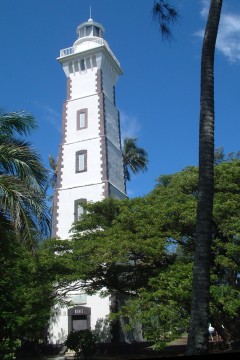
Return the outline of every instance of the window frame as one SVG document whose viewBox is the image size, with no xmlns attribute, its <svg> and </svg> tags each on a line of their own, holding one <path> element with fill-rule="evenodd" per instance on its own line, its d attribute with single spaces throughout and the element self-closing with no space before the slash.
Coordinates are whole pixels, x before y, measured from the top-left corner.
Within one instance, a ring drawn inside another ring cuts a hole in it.
<svg viewBox="0 0 240 360">
<path fill-rule="evenodd" d="M 84 203 L 88 202 L 87 201 L 87 199 L 85 198 L 81 198 L 74 201 L 74 222 L 75 222 L 79 220 L 79 214 L 78 212 L 79 204 Z M 83 210 L 83 213 L 85 213 L 85 210 Z"/>
<path fill-rule="evenodd" d="M 80 150 L 76 152 L 75 161 L 75 173 L 79 173 L 86 172 L 87 170 L 87 150 Z M 82 170 L 79 169 L 79 157 L 82 155 L 84 155 L 84 166 Z"/>
<path fill-rule="evenodd" d="M 88 126 L 88 110 L 87 108 L 83 108 L 77 111 L 77 130 L 79 130 L 86 129 Z M 80 126 L 80 116 L 81 114 L 85 114 L 85 126 L 83 127 Z"/>
</svg>

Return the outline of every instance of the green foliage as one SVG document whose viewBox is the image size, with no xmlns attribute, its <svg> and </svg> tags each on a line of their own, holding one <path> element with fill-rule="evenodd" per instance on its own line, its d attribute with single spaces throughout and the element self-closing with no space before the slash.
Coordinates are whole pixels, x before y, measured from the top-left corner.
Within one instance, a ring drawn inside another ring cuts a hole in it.
<svg viewBox="0 0 240 360">
<path fill-rule="evenodd" d="M 82 217 L 80 221 L 73 226 L 73 235 L 71 243 L 72 247 L 72 255 L 76 262 L 76 266 L 83 281 L 82 285 L 86 291 L 90 293 L 105 287 L 109 292 L 115 291 L 116 289 L 124 293 L 134 293 L 138 288 L 147 284 L 148 277 L 152 274 L 160 267 L 164 267 L 167 263 L 172 261 L 172 255 L 165 251 L 166 243 L 164 234 L 159 236 L 158 221 L 158 210 L 153 208 L 150 202 L 144 199 L 136 199 L 130 200 L 119 200 L 107 199 L 97 203 L 84 205 L 87 211 Z"/>
<path fill-rule="evenodd" d="M 0 343 L 0 359 L 3 360 L 15 360 L 16 358 L 16 353 L 17 349 L 21 346 L 21 342 L 19 339 L 13 340 L 6 338 L 7 339 L 3 339 Z"/>
<path fill-rule="evenodd" d="M 143 173 L 146 169 L 147 171 L 148 159 L 148 155 L 145 149 L 137 146 L 137 138 L 127 137 L 125 137 L 123 143 L 123 157 L 124 175 L 125 181 L 130 181 L 131 177 L 130 176 L 130 170 L 135 174 L 139 172 L 141 170 Z"/>
<path fill-rule="evenodd" d="M 77 359 L 84 358 L 82 359 L 87 359 L 91 358 L 94 354 L 96 350 L 96 341 L 97 339 L 95 334 L 86 328 L 85 330 L 73 331 L 71 331 L 68 335 L 65 345 L 71 350 L 75 351 L 75 358 Z"/>
<path fill-rule="evenodd" d="M 225 155 L 223 147 L 219 147 L 215 149 L 214 154 L 214 162 L 217 166 L 217 164 L 221 164 L 223 162 L 227 162 L 231 161 L 235 159 L 239 160 L 240 156 L 240 151 L 239 151 L 236 153 L 232 152 L 226 155 Z"/>
<path fill-rule="evenodd" d="M 99 202 L 82 204 L 86 210 L 79 221 L 74 224 L 71 241 L 55 240 L 48 241 L 43 245 L 39 254 L 39 265 L 42 272 L 46 271 L 54 279 L 67 290 L 73 280 L 82 279 L 78 287 L 90 295 L 104 289 L 103 295 L 117 292 L 128 296 L 128 301 L 118 314 L 113 314 L 114 318 L 121 316 L 128 319 L 128 331 L 137 324 L 142 323 L 145 338 L 154 342 L 156 347 L 160 347 L 183 331 L 187 331 L 190 311 L 192 270 L 196 237 L 195 229 L 198 192 L 198 167 L 188 167 L 179 173 L 161 176 L 154 190 L 147 196 L 140 198 L 117 200 L 109 198 Z M 211 263 L 211 290 L 210 319 L 217 329 L 223 324 L 231 333 L 234 338 L 239 337 L 240 301 L 239 295 L 240 253 L 240 161 L 236 157 L 230 161 L 223 161 L 215 166 L 215 192 L 213 216 L 213 241 Z"/>
<path fill-rule="evenodd" d="M 171 265 L 161 272 L 156 277 L 149 279 L 148 287 L 140 289 L 137 297 L 129 299 L 125 306 L 123 306 L 117 316 L 127 316 L 129 320 L 128 326 L 126 326 L 126 330 L 129 330 L 141 322 L 144 336 L 147 340 L 153 342 L 155 349 L 161 349 L 170 341 L 182 335 L 182 333 L 187 331 L 190 307 L 192 265 L 183 261 L 179 261 Z"/>
<path fill-rule="evenodd" d="M 29 142 L 25 141 L 24 136 L 37 126 L 36 122 L 32 116 L 23 112 L 5 113 L 0 110 L 0 204 L 1 208 L 0 221 L 4 223 L 10 222 L 19 241 L 24 241 L 34 246 L 36 242 L 50 234 L 50 219 L 45 199 L 44 191 L 48 180 L 48 174 L 46 170 L 43 166 L 39 155 Z"/>
<path fill-rule="evenodd" d="M 107 199 L 97 203 L 84 205 L 86 210 L 79 221 L 74 225 L 71 249 L 67 256 L 75 262 L 75 270 L 83 281 L 82 286 L 86 292 L 93 293 L 100 290 L 104 287 L 109 294 L 115 291 L 130 295 L 128 303 L 121 308 L 121 312 L 112 316 L 128 316 L 128 329 L 141 321 L 145 337 L 154 342 L 157 347 L 161 347 L 165 342 L 165 337 L 172 339 L 187 329 L 189 320 L 191 296 L 191 278 L 196 238 L 195 227 L 198 192 L 198 167 L 188 167 L 179 173 L 161 176 L 154 190 L 146 197 L 122 200 Z M 240 161 L 235 158 L 231 160 L 221 162 L 215 166 L 215 187 L 212 259 L 211 292 L 211 322 L 217 327 L 224 323 L 229 328 L 234 317 L 235 328 L 239 329 L 240 308 L 239 289 L 239 239 L 240 223 L 239 219 L 240 205 Z M 231 332 L 236 337 L 236 330 Z"/>
<path fill-rule="evenodd" d="M 16 339 L 27 339 L 31 341 L 45 341 L 48 323 L 51 313 L 51 308 L 54 303 L 54 294 L 52 282 L 52 278 L 39 265 L 38 253 L 37 248 L 33 254 L 26 246 L 13 239 L 10 243 L 4 245 L 4 251 L 0 252 L 0 343 L 7 338 L 13 341 Z"/>
<path fill-rule="evenodd" d="M 44 340 L 52 306 L 54 302 L 54 294 L 52 282 L 53 278 L 49 277 L 47 273 L 40 271 L 44 268 L 39 265 L 38 250 L 39 242 L 50 235 L 50 219 L 45 197 L 45 190 L 48 179 L 47 170 L 43 167 L 39 154 L 24 137 L 37 127 L 37 123 L 32 116 L 23 112 L 6 113 L 0 110 L 0 231 L 1 235 L 0 240 L 0 337 L 1 355 L 4 354 L 4 359 L 12 359 L 20 340 L 26 339 L 34 341 Z"/>
</svg>

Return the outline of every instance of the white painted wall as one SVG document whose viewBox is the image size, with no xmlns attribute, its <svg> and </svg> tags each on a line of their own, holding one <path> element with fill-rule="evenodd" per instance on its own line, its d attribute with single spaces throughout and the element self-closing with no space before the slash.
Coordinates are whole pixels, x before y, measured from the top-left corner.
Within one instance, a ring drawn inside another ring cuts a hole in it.
<svg viewBox="0 0 240 360">
<path fill-rule="evenodd" d="M 66 139 L 66 143 L 72 143 L 72 142 L 85 140 L 97 137 L 99 136 L 99 125 L 98 102 L 98 98 L 96 92 L 87 97 L 80 97 L 77 99 L 72 100 L 67 103 L 66 112 L 67 118 Z M 82 109 L 87 107 L 88 111 L 88 127 L 85 129 L 77 130 L 77 119 L 76 115 L 77 111 Z"/>
<path fill-rule="evenodd" d="M 95 69 L 86 69 L 85 71 L 81 72 L 77 72 L 74 74 L 70 74 L 70 77 L 72 81 L 72 98 L 74 99 L 78 99 L 82 97 L 86 98 L 91 95 L 96 94 L 96 86 L 95 88 L 96 80 L 96 76 L 97 68 L 93 68 Z"/>
<path fill-rule="evenodd" d="M 59 191 L 59 207 L 58 211 L 61 216 L 61 218 L 58 224 L 58 234 L 61 234 L 61 239 L 68 239 L 70 235 L 69 231 L 71 227 L 74 220 L 74 202 L 75 200 L 83 198 L 94 202 L 102 200 L 103 186 L 102 183 L 90 186 L 76 187 L 71 189 L 67 188 Z"/>
<path fill-rule="evenodd" d="M 70 78 L 70 97 L 66 103 L 66 124 L 64 136 L 64 141 L 61 145 L 62 153 L 62 161 L 60 165 L 61 175 L 60 188 L 56 190 L 58 194 L 57 211 L 57 235 L 62 239 L 67 239 L 74 220 L 74 201 L 82 198 L 94 202 L 103 200 L 104 188 L 101 171 L 103 166 L 102 161 L 100 126 L 99 97 L 97 86 L 97 71 L 101 68 L 103 79 L 103 91 L 105 95 L 105 123 L 107 150 L 106 158 L 103 162 L 108 162 L 110 182 L 125 195 L 125 191 L 121 156 L 118 112 L 114 104 L 114 87 L 122 70 L 116 64 L 116 59 L 109 54 L 108 43 L 105 48 L 87 41 L 78 46 L 75 52 L 60 61 L 66 76 Z M 68 333 L 68 307 L 55 307 L 58 313 L 56 317 L 52 319 L 49 329 L 49 343 L 64 343 Z M 87 296 L 87 302 L 83 305 L 91 308 L 91 328 L 93 329 L 98 319 L 105 318 L 109 313 L 109 297 L 102 298 L 98 294 L 91 296 Z M 87 149 L 87 171 L 79 173 L 75 171 L 76 152 Z M 77 130 L 77 111 L 88 108 L 88 125 L 86 129 Z M 80 65 L 83 58 L 87 69 L 82 71 Z"/>
<path fill-rule="evenodd" d="M 64 306 L 65 307 L 56 306 L 54 310 L 57 312 L 57 316 L 52 318 L 48 332 L 49 332 L 48 339 L 49 343 L 54 344 L 62 344 L 66 340 L 68 333 L 68 307 Z M 105 319 L 109 312 L 109 305 L 110 307 L 109 297 L 101 298 L 98 294 L 91 296 L 87 296 L 87 303 L 83 305 L 91 308 L 91 329 L 94 329 L 97 321 L 101 319 Z"/>
<path fill-rule="evenodd" d="M 64 145 L 63 150 L 62 187 L 65 188 L 67 187 L 70 188 L 77 186 L 81 187 L 89 184 L 93 185 L 101 181 L 101 161 L 99 152 L 100 146 L 100 138 L 93 138 L 85 141 L 70 143 Z M 82 150 L 87 150 L 87 171 L 78 173 L 75 172 L 76 166 L 75 167 L 76 160 L 75 153 Z"/>
<path fill-rule="evenodd" d="M 51 317 L 50 321 L 50 325 L 48 329 L 48 342 L 51 344 L 63 344 L 67 337 L 68 333 L 68 316 L 67 307 L 62 307 L 58 305 L 52 310 L 57 313 Z"/>
</svg>

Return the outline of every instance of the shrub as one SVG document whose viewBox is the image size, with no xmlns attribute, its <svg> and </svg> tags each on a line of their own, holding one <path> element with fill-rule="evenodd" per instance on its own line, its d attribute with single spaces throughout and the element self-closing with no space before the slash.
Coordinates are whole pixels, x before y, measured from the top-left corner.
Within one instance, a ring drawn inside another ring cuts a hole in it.
<svg viewBox="0 0 240 360">
<path fill-rule="evenodd" d="M 3 360 L 15 360 L 16 358 L 16 352 L 19 347 L 20 347 L 21 343 L 22 342 L 18 339 L 14 340 L 10 339 L 6 338 L 8 339 L 3 339 L 1 343 L 0 344 L 0 359 Z"/>
<path fill-rule="evenodd" d="M 78 359 L 82 359 L 80 358 L 87 359 L 91 357 L 92 357 L 96 350 L 96 343 L 97 339 L 96 335 L 90 330 L 86 329 L 85 330 L 73 331 L 71 331 L 68 335 L 65 345 L 71 350 L 75 351 L 75 358 Z"/>
</svg>

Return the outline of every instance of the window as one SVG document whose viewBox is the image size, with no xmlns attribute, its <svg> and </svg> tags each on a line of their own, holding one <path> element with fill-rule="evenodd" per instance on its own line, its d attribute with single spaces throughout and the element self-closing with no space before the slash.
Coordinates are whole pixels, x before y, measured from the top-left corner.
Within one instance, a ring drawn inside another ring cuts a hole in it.
<svg viewBox="0 0 240 360">
<path fill-rule="evenodd" d="M 80 305 L 80 304 L 82 305 L 87 303 L 87 295 L 85 294 L 73 294 L 68 297 L 70 297 L 70 301 L 77 305 L 77 304 Z"/>
<path fill-rule="evenodd" d="M 77 130 L 79 130 L 87 128 L 88 124 L 88 109 L 82 109 L 77 111 Z"/>
<path fill-rule="evenodd" d="M 84 28 L 80 29 L 79 33 L 79 37 L 84 37 L 84 29 L 82 29 Z"/>
<path fill-rule="evenodd" d="M 73 73 L 73 66 L 71 61 L 69 64 L 69 72 L 72 73 Z"/>
<path fill-rule="evenodd" d="M 79 71 L 78 67 L 78 63 L 76 60 L 74 63 L 74 71 L 77 72 Z"/>
<path fill-rule="evenodd" d="M 92 33 L 92 26 L 86 26 L 86 36 L 90 36 Z"/>
<path fill-rule="evenodd" d="M 115 106 L 116 104 L 115 91 L 115 86 L 113 86 L 113 102 Z"/>
<path fill-rule="evenodd" d="M 99 28 L 95 26 L 93 28 L 93 36 L 99 37 Z"/>
<path fill-rule="evenodd" d="M 88 70 L 89 68 L 90 70 L 91 66 L 90 58 L 86 58 L 86 66 Z"/>
<path fill-rule="evenodd" d="M 85 113 L 83 112 L 79 114 L 79 128 L 85 128 L 86 126 L 85 127 L 86 122 Z"/>
<path fill-rule="evenodd" d="M 85 69 L 85 63 L 83 59 L 81 60 L 80 61 L 80 67 L 81 71 L 84 71 Z"/>
<path fill-rule="evenodd" d="M 83 172 L 87 171 L 87 150 L 81 150 L 76 153 L 76 173 Z"/>
<path fill-rule="evenodd" d="M 78 221 L 79 217 L 83 214 L 84 214 L 85 211 L 81 205 L 82 204 L 87 202 L 87 199 L 81 198 L 82 199 L 78 199 L 74 201 L 74 221 Z"/>
<path fill-rule="evenodd" d="M 95 67 L 97 66 L 96 57 L 94 54 L 92 57 L 92 66 Z"/>
</svg>

